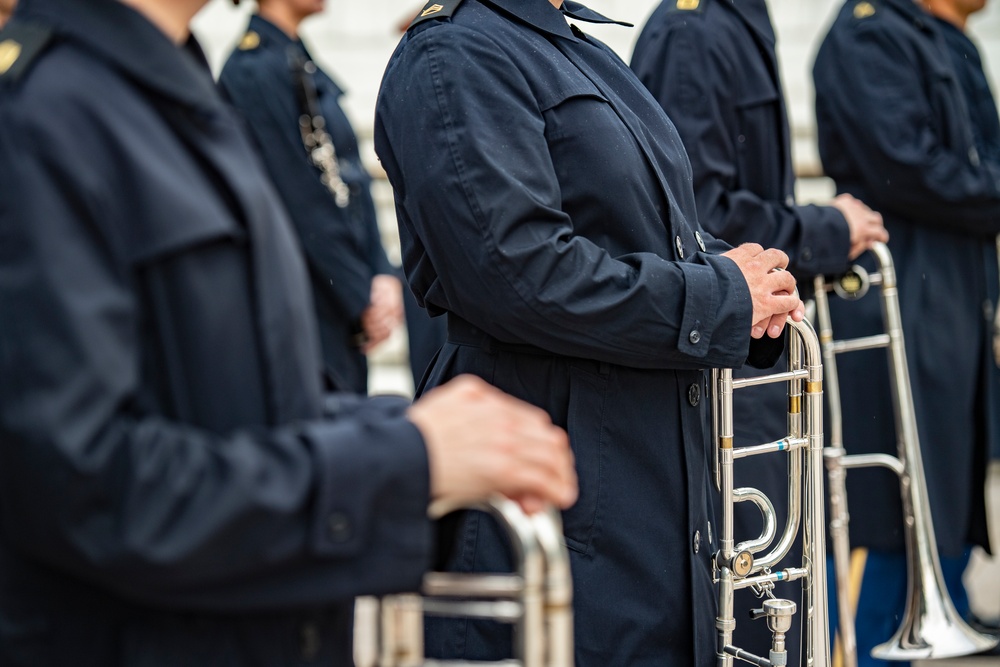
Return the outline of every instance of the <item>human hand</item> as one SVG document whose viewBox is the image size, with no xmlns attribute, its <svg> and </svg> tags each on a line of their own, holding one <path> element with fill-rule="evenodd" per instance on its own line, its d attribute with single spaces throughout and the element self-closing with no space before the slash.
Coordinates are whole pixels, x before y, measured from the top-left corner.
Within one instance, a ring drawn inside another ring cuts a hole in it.
<svg viewBox="0 0 1000 667">
<path fill-rule="evenodd" d="M 402 285 L 400 281 L 392 275 L 378 274 L 372 279 L 370 303 L 361 316 L 361 324 L 365 337 L 365 343 L 361 350 L 366 354 L 389 337 L 395 327 L 399 325 L 403 317 Z"/>
<path fill-rule="evenodd" d="M 552 424 L 546 412 L 512 397 L 473 376 L 461 376 L 425 394 L 409 408 L 407 415 L 421 432 L 425 440 L 430 465 L 431 493 L 433 499 L 462 503 L 485 499 L 495 493 L 500 493 L 520 503 L 526 512 L 533 513 L 549 503 L 561 508 L 572 506 L 578 496 L 577 479 L 567 433 Z"/>
<path fill-rule="evenodd" d="M 888 243 L 889 236 L 884 226 L 882 216 L 848 193 L 843 193 L 835 198 L 831 203 L 833 207 L 839 210 L 846 220 L 850 230 L 850 241 L 851 245 L 848 259 L 852 260 L 868 249 L 876 242 Z"/>
<path fill-rule="evenodd" d="M 747 243 L 722 254 L 735 262 L 740 269 L 750 289 L 753 308 L 751 336 L 755 339 L 761 338 L 765 333 L 772 338 L 780 336 L 788 317 L 797 322 L 804 318 L 804 306 L 796 291 L 794 277 L 784 270 L 788 263 L 788 256 L 783 252 L 774 248 L 765 250 L 759 244 Z"/>
</svg>

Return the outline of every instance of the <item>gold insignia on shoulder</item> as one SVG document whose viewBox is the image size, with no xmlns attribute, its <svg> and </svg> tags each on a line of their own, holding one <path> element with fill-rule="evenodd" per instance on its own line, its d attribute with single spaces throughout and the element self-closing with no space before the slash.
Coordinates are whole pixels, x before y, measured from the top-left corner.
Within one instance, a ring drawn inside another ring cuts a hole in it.
<svg viewBox="0 0 1000 667">
<path fill-rule="evenodd" d="M 421 13 L 420 17 L 425 17 L 439 12 L 444 9 L 443 5 L 439 4 L 434 4 L 427 8 Z"/>
<path fill-rule="evenodd" d="M 22 49 L 22 45 L 13 40 L 10 39 L 0 42 L 0 75 L 5 74 L 14 64 L 20 56 Z"/>
<path fill-rule="evenodd" d="M 870 2 L 863 1 L 855 5 L 853 12 L 854 17 L 858 19 L 866 18 L 873 15 L 876 11 L 874 7 Z"/>
<path fill-rule="evenodd" d="M 238 48 L 243 51 L 256 49 L 260 44 L 260 35 L 254 31 L 249 31 L 244 36 L 240 42 Z"/>
<path fill-rule="evenodd" d="M 676 5 L 677 9 L 682 10 L 693 10 L 698 8 L 700 4 L 700 0 L 677 0 Z"/>
</svg>

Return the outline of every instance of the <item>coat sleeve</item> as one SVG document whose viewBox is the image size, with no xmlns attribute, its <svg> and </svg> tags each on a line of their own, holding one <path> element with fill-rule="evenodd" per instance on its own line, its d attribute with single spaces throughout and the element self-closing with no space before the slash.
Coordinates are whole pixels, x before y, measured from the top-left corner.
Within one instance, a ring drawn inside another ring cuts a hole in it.
<svg viewBox="0 0 1000 667">
<path fill-rule="evenodd" d="M 372 277 L 389 263 L 382 250 L 379 259 L 370 238 L 358 239 L 347 217 L 348 212 L 338 207 L 328 190 L 321 182 L 316 168 L 310 161 L 300 138 L 298 120 L 299 114 L 288 68 L 264 61 L 256 65 L 244 62 L 225 67 L 219 82 L 221 90 L 243 117 L 268 171 L 290 216 L 312 271 L 320 274 L 324 290 L 331 295 L 351 324 L 356 324 L 369 303 Z"/>
<path fill-rule="evenodd" d="M 848 226 L 839 211 L 832 207 L 800 206 L 765 198 L 744 186 L 749 174 L 740 174 L 738 137 L 741 133 L 737 92 L 746 82 L 736 81 L 736 58 L 747 57 L 759 58 L 758 54 L 740 54 L 726 38 L 706 22 L 705 15 L 693 15 L 649 33 L 639 44 L 631 66 L 673 121 L 688 151 L 693 168 L 693 183 L 700 223 L 715 235 L 734 245 L 750 242 L 781 249 L 789 255 L 791 271 L 801 277 L 841 272 L 846 268 L 850 243 Z M 773 154 L 752 156 L 748 159 L 766 172 L 780 174 L 783 158 L 776 136 L 754 140 L 756 145 L 764 146 Z M 781 126 L 776 124 L 773 131 L 780 132 Z M 780 120 L 775 100 L 775 116 Z"/>
<path fill-rule="evenodd" d="M 906 37 L 876 16 L 859 25 L 837 24 L 825 40 L 813 68 L 817 96 L 817 119 L 821 153 L 826 169 L 841 187 L 861 186 L 869 196 L 872 207 L 914 223 L 983 237 L 1000 233 L 1000 172 L 970 155 L 971 138 L 956 145 L 956 128 L 961 135 L 968 118 L 950 117 L 932 102 L 933 88 L 944 84 L 944 74 L 933 72 L 915 72 L 914 45 L 905 43 Z"/>
<path fill-rule="evenodd" d="M 510 57 L 487 40 L 452 23 L 411 36 L 386 73 L 376 114 L 376 148 L 395 190 L 401 228 L 423 251 L 408 249 L 407 268 L 436 274 L 422 297 L 433 306 L 456 314 L 501 340 L 530 344 L 562 354 L 649 368 L 701 368 L 706 365 L 739 366 L 746 360 L 751 309 L 746 282 L 730 259 L 699 252 L 691 262 L 670 261 L 651 252 L 638 251 L 616 256 L 590 238 L 574 233 L 573 222 L 561 206 L 559 179 L 547 146 L 543 116 L 531 87 Z M 657 221 L 607 220 L 607 225 L 662 224 Z"/>
<path fill-rule="evenodd" d="M 142 373 L 142 348 L 152 343 L 137 334 L 144 307 L 133 272 L 114 259 L 119 251 L 108 216 L 80 212 L 110 210 L 88 189 L 74 185 L 94 175 L 62 173 L 58 158 L 45 160 L 23 133 L 8 126 L 0 109 L 0 266 L 0 520 L 5 540 L 34 559 L 142 604 L 213 611 L 251 611 L 322 605 L 366 593 L 416 588 L 430 559 L 430 526 L 426 518 L 429 489 L 427 457 L 419 431 L 405 418 L 406 401 L 331 399 L 328 419 L 220 434 L 160 417 L 150 408 L 149 381 Z M 225 303 L 236 314 L 250 291 Z"/>
</svg>

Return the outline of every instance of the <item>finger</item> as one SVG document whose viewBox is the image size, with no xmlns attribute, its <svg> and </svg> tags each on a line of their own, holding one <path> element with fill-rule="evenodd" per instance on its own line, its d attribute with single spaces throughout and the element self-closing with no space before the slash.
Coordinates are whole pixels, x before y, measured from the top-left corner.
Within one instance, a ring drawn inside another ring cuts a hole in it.
<svg viewBox="0 0 1000 667">
<path fill-rule="evenodd" d="M 776 314 L 771 317 L 768 325 L 767 326 L 767 333 L 770 338 L 778 338 L 781 334 L 784 327 L 787 321 L 787 311 L 784 313 Z"/>
<path fill-rule="evenodd" d="M 802 302 L 798 295 L 794 294 L 773 294 L 768 304 L 769 308 L 769 312 L 773 315 L 777 314 L 783 317 L 798 308 L 802 308 Z"/>
<path fill-rule="evenodd" d="M 508 492 L 511 496 L 520 497 L 536 497 L 543 503 L 550 503 L 561 508 L 567 508 L 576 500 L 577 490 L 575 484 L 569 484 L 556 478 L 532 469 L 522 469 L 517 477 L 510 480 L 512 484 Z"/>
<path fill-rule="evenodd" d="M 772 270 L 767 277 L 767 285 L 770 294 L 777 294 L 784 293 L 789 295 L 794 293 L 797 285 L 794 276 L 786 270 L 783 269 L 779 270 Z"/>
<path fill-rule="evenodd" d="M 760 253 L 756 258 L 762 262 L 765 262 L 769 270 L 776 268 L 785 269 L 789 261 L 788 255 L 782 251 L 776 248 L 770 248 Z"/>
<path fill-rule="evenodd" d="M 796 322 L 802 322 L 805 318 L 805 307 L 804 303 L 800 300 L 797 306 L 790 312 L 788 316 L 792 318 L 792 320 Z"/>
</svg>

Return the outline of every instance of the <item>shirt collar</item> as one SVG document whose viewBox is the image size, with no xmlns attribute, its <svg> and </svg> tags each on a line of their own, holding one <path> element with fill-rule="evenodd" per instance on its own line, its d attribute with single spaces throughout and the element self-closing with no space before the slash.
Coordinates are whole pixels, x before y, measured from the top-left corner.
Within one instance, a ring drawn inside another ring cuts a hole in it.
<svg viewBox="0 0 1000 667">
<path fill-rule="evenodd" d="M 595 23 L 616 23 L 627 26 L 632 24 L 615 21 L 603 16 L 579 3 L 568 0 L 564 0 L 563 9 L 557 9 L 547 0 L 483 0 L 486 2 L 517 18 L 538 30 L 576 41 L 577 40 L 566 20 L 566 16 L 583 21 Z"/>
<path fill-rule="evenodd" d="M 51 27 L 58 37 L 81 44 L 142 85 L 192 107 L 213 108 L 222 103 L 201 50 L 193 36 L 186 47 L 179 47 L 143 16 L 118 0 L 20 0 L 18 17 L 25 20 L 37 21 Z"/>
</svg>

